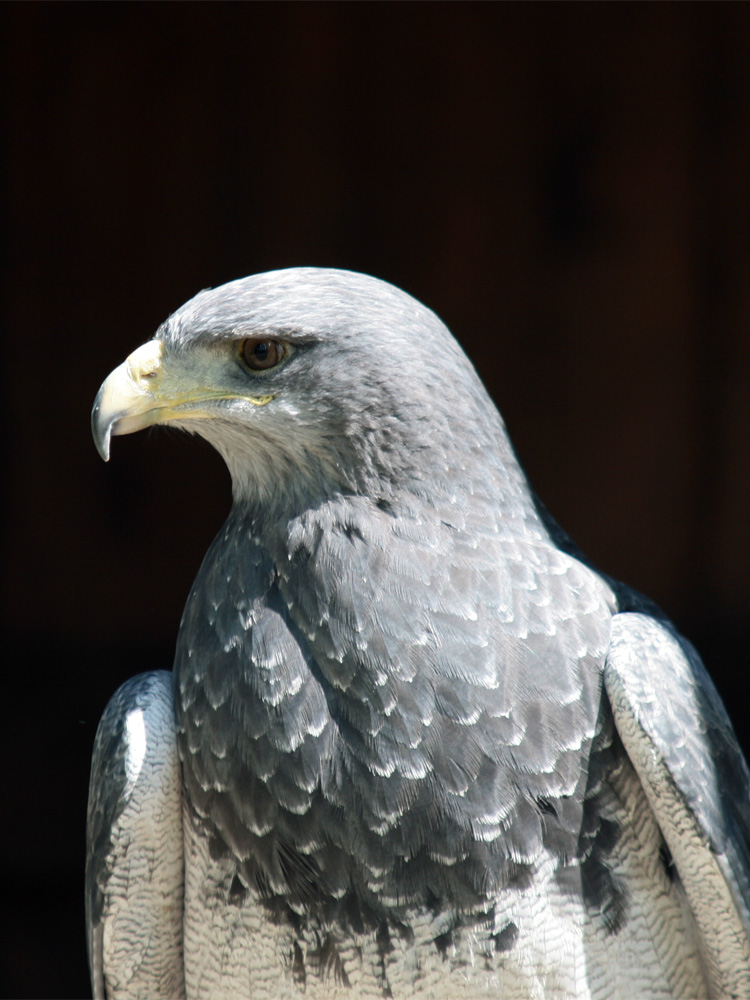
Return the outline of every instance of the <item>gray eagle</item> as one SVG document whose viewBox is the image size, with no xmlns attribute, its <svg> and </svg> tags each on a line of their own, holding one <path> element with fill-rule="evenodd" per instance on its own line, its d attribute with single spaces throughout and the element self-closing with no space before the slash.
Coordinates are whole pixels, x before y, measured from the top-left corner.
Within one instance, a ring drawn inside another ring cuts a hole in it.
<svg viewBox="0 0 750 1000">
<path fill-rule="evenodd" d="M 116 691 L 97 729 L 90 784 L 86 892 L 89 956 L 95 997 L 437 1000 L 750 996 L 750 776 L 720 698 L 693 648 L 648 600 L 593 569 L 531 492 L 498 413 L 469 361 L 438 317 L 407 294 L 372 277 L 339 270 L 300 268 L 261 274 L 201 292 L 176 312 L 102 384 L 91 416 L 97 448 L 106 461 L 112 436 L 163 423 L 200 434 L 222 454 L 232 476 L 233 506 L 198 572 L 179 627 L 173 671 L 137 675 Z"/>
</svg>

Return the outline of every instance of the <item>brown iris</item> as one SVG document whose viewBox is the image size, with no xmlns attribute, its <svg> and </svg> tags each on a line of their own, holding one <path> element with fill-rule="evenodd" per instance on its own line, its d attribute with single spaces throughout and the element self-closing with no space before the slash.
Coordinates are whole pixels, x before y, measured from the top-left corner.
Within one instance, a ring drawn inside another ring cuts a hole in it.
<svg viewBox="0 0 750 1000">
<path fill-rule="evenodd" d="M 242 342 L 240 352 L 244 363 L 252 370 L 260 371 L 272 368 L 283 360 L 286 354 L 285 345 L 280 341 L 267 338 L 248 338 Z"/>
</svg>

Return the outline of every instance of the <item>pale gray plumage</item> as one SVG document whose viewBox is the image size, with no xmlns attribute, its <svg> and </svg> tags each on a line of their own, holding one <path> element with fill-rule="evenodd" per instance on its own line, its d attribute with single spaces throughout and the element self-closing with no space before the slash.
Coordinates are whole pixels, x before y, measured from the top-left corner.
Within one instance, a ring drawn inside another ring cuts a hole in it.
<svg viewBox="0 0 750 1000">
<path fill-rule="evenodd" d="M 174 723 L 144 730 L 149 750 L 133 748 L 132 711 L 157 720 L 171 710 L 161 674 L 136 679 L 117 692 L 102 721 L 92 764 L 87 891 L 92 972 L 96 995 L 326 997 L 585 997 L 750 995 L 750 778 L 721 702 L 694 651 L 646 600 L 591 569 L 532 495 L 495 409 L 466 357 L 437 317 L 406 294 L 375 279 L 347 272 L 307 268 L 258 275 L 201 293 L 175 313 L 103 386 L 92 415 L 97 445 L 107 458 L 110 435 L 165 421 L 202 434 L 224 456 L 233 478 L 234 508 L 204 560 L 185 609 L 174 664 Z M 138 938 L 131 928 L 151 902 L 123 896 L 122 885 L 139 879 L 138 850 L 148 859 L 167 911 L 185 917 L 178 931 L 168 921 Z M 283 360 L 260 371 L 247 368 L 240 345 L 257 338 L 282 346 Z M 144 835 L 142 814 L 153 811 L 156 774 L 173 796 L 180 760 L 182 805 L 160 810 Z M 134 755 L 145 761 L 139 778 L 124 765 Z"/>
</svg>

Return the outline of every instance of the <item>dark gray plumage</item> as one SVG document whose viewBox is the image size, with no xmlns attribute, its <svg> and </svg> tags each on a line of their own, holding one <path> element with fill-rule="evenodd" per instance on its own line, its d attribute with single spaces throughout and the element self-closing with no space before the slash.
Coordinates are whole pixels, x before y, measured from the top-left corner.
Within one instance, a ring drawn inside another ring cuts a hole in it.
<svg viewBox="0 0 750 1000">
<path fill-rule="evenodd" d="M 92 415 L 97 443 L 107 458 L 110 435 L 165 421 L 202 434 L 222 453 L 232 474 L 235 505 L 202 565 L 184 611 L 174 664 L 174 710 L 185 806 L 185 885 L 165 885 L 164 895 L 185 911 L 184 972 L 187 995 L 268 995 L 358 996 L 573 996 L 749 994 L 750 813 L 748 772 L 723 708 L 695 653 L 648 602 L 590 568 L 532 495 L 497 412 L 467 359 L 438 318 L 403 292 L 372 278 L 341 271 L 296 269 L 256 276 L 201 293 L 175 313 L 103 386 Z M 123 695 L 103 721 L 92 776 L 89 882 L 91 925 L 106 930 L 116 864 L 105 833 L 122 813 L 123 782 L 110 784 L 105 757 L 123 755 Z M 128 942 L 91 962 L 103 992 L 128 950 Z M 163 971 L 141 981 L 127 989 L 168 993 Z M 176 959 L 160 963 L 174 977 Z"/>
</svg>

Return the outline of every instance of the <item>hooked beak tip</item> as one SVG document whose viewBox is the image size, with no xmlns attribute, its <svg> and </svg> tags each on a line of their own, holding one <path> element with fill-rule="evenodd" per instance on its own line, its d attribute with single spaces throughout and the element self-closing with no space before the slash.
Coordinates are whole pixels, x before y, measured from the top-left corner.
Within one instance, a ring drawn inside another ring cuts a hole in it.
<svg viewBox="0 0 750 1000">
<path fill-rule="evenodd" d="M 114 420 L 110 418 L 102 418 L 101 403 L 102 389 L 97 395 L 92 412 L 91 419 L 92 433 L 96 449 L 102 459 L 107 463 L 110 458 L 110 447 L 112 428 Z"/>
</svg>

